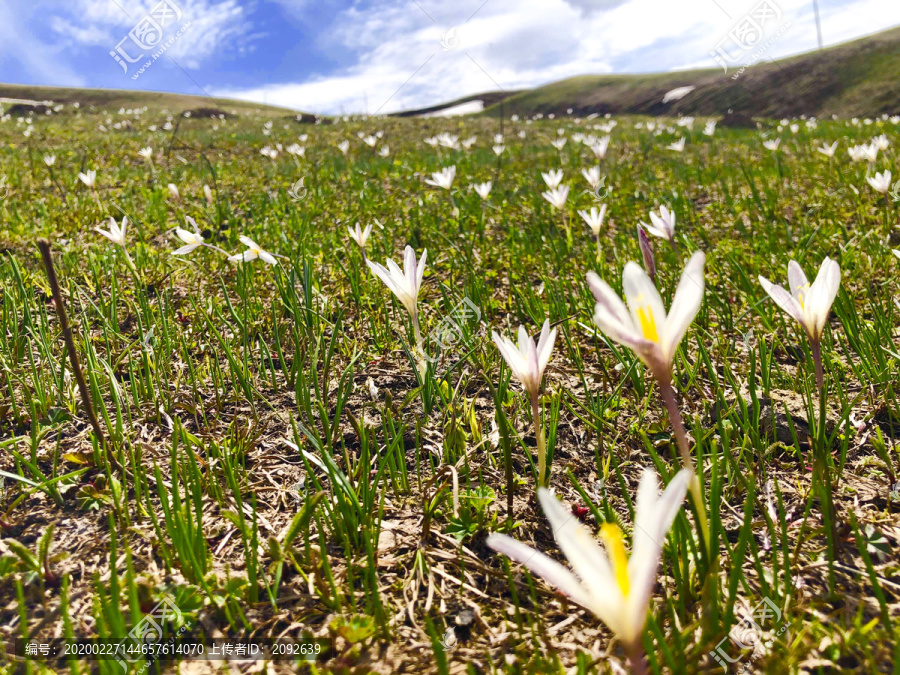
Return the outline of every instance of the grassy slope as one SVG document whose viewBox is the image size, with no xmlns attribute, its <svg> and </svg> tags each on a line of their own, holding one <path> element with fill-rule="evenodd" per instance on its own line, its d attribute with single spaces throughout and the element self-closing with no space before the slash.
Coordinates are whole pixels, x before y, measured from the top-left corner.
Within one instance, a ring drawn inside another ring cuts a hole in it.
<svg viewBox="0 0 900 675">
<path fill-rule="evenodd" d="M 40 101 L 51 100 L 56 103 L 71 103 L 78 102 L 83 106 L 94 106 L 106 109 L 147 107 L 151 109 L 166 109 L 175 112 L 205 108 L 220 108 L 227 112 L 255 112 L 274 115 L 297 114 L 290 109 L 239 100 L 150 91 L 56 87 L 10 84 L 0 84 L 0 98 L 24 99 Z"/>
<path fill-rule="evenodd" d="M 503 110 L 505 114 L 563 113 L 570 107 L 581 113 L 689 114 L 720 115 L 731 109 L 760 116 L 778 117 L 805 114 L 821 116 L 835 114 L 843 116 L 859 116 L 900 112 L 900 27 L 826 49 L 754 66 L 733 80 L 734 70 L 724 73 L 719 69 L 635 75 L 578 76 L 519 93 L 504 100 Z M 694 84 L 698 89 L 680 101 L 663 106 L 662 97 L 672 88 Z M 496 114 L 500 112 L 500 105 L 495 105 L 486 112 Z"/>
</svg>

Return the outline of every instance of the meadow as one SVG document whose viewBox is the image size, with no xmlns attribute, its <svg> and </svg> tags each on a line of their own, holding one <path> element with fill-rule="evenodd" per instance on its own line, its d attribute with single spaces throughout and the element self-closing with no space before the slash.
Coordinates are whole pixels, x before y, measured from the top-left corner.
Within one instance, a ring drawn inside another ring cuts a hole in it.
<svg viewBox="0 0 900 675">
<path fill-rule="evenodd" d="M 0 125 L 0 643 L 4 672 L 124 672 L 117 661 L 15 653 L 14 640 L 124 639 L 165 603 L 161 640 L 327 638 L 318 660 L 154 662 L 150 670 L 341 673 L 891 673 L 900 663 L 900 540 L 898 290 L 898 186 L 892 185 L 900 118 L 759 120 L 756 129 L 718 128 L 706 118 L 601 117 L 341 118 L 314 123 L 246 111 L 209 117 L 142 108 L 113 110 L 67 105 L 48 114 L 2 118 Z M 40 240 L 45 240 L 59 287 L 55 298 Z"/>
</svg>

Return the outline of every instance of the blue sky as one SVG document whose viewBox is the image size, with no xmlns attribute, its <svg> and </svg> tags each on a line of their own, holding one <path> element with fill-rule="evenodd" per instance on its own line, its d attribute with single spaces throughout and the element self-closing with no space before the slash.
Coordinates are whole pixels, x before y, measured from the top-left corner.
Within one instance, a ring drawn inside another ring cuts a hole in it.
<svg viewBox="0 0 900 675">
<path fill-rule="evenodd" d="M 318 113 L 386 112 L 433 104 L 484 91 L 528 87 L 579 74 L 665 71 L 697 67 L 716 67 L 716 48 L 722 46 L 732 66 L 754 53 L 729 41 L 732 29 L 759 13 L 760 0 L 334 0 L 164 0 L 171 5 L 158 8 L 159 0 L 2 0 L 0 7 L 0 81 L 29 84 L 145 89 L 242 98 Z M 833 44 L 900 23 L 900 3 L 883 0 L 819 0 L 824 44 Z M 761 0 L 770 4 L 762 28 L 766 38 L 775 37 L 762 58 L 771 59 L 817 47 L 812 0 Z M 129 34 L 155 8 L 162 40 L 152 30 L 144 35 L 144 51 Z M 109 53 L 119 47 L 118 54 L 137 59 L 124 70 Z M 163 54 L 135 78 L 140 65 L 168 42 Z"/>
</svg>

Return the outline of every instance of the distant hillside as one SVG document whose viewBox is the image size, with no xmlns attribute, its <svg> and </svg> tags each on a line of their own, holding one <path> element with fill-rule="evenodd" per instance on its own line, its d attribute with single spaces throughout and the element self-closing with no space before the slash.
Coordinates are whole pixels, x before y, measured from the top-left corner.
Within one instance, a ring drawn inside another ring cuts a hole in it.
<svg viewBox="0 0 900 675">
<path fill-rule="evenodd" d="M 49 87 L 0 83 L 0 99 L 10 99 L 42 102 L 51 100 L 56 104 L 70 104 L 78 101 L 83 110 L 93 106 L 100 109 L 139 108 L 146 106 L 152 110 L 168 109 L 173 112 L 182 112 L 190 110 L 220 110 L 225 113 L 235 111 L 239 114 L 255 113 L 274 116 L 293 115 L 299 114 L 289 109 L 238 100 L 150 91 L 56 87 Z M 16 103 L 0 101 L 0 107 L 8 109 Z"/>
<path fill-rule="evenodd" d="M 739 116 L 777 117 L 807 115 L 871 116 L 883 113 L 900 114 L 900 31 L 898 27 L 846 43 L 770 62 L 761 61 L 733 78 L 738 69 L 710 69 L 634 75 L 585 75 L 514 93 L 494 92 L 469 97 L 426 109 L 406 112 L 405 116 L 431 112 L 456 105 L 465 100 L 485 100 L 486 115 L 565 114 L 570 107 L 578 116 L 593 113 L 664 115 L 682 114 L 725 115 L 730 109 Z M 683 85 L 697 88 L 679 101 L 663 104 L 663 96 L 670 91 Z"/>
</svg>

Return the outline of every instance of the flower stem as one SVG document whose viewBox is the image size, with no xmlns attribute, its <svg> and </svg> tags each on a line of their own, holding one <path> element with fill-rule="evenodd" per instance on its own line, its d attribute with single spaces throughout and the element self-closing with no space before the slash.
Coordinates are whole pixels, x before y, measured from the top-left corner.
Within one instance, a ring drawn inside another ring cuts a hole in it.
<svg viewBox="0 0 900 675">
<path fill-rule="evenodd" d="M 687 438 L 680 411 L 675 398 L 675 392 L 668 378 L 659 378 L 659 383 L 661 394 L 667 409 L 668 413 L 679 448 L 683 466 L 692 473 L 692 479 L 689 488 L 695 507 L 701 532 L 707 551 L 711 556 L 711 543 L 708 520 L 700 482 L 696 472 L 693 459 L 688 444 Z"/>
<path fill-rule="evenodd" d="M 813 485 L 819 489 L 827 540 L 829 593 L 833 596 L 835 586 L 834 565 L 836 554 L 836 526 L 832 487 L 828 461 L 827 437 L 826 432 L 826 397 L 827 393 L 824 386 L 824 371 L 821 354 L 820 340 L 811 340 L 811 347 L 812 354 L 815 365 L 816 379 L 819 402 L 818 420 L 816 426 L 816 441 L 814 450 L 813 475 Z"/>
<path fill-rule="evenodd" d="M 660 380 L 660 387 L 661 395 L 666 406 L 678 445 L 682 460 L 683 466 L 693 472 L 695 471 L 693 459 L 688 444 L 685 430 L 679 408 L 675 399 L 674 389 L 669 382 L 665 382 Z"/>
<path fill-rule="evenodd" d="M 41 239 L 38 244 L 54 300 L 55 309 L 72 368 L 81 397 L 83 406 L 96 437 L 101 447 L 106 448 L 106 440 L 95 412 L 90 391 L 85 380 L 80 364 L 71 328 L 69 324 L 64 302 L 53 263 L 49 241 Z"/>
<path fill-rule="evenodd" d="M 482 200 L 482 204 L 480 226 L 480 233 L 479 231 L 480 240 L 483 245 L 485 233 L 485 215 L 486 205 L 485 200 Z"/>
<path fill-rule="evenodd" d="M 631 670 L 632 675 L 646 675 L 648 672 L 644 657 L 644 651 L 639 637 L 632 643 L 626 647 L 626 651 Z"/>
<path fill-rule="evenodd" d="M 418 313 L 416 312 L 412 314 L 412 318 L 417 349 L 420 355 L 424 353 L 424 346 L 419 323 L 418 317 Z"/>
<path fill-rule="evenodd" d="M 546 486 L 546 448 L 541 428 L 540 419 L 539 395 L 534 393 L 531 398 L 532 415 L 537 446 L 538 462 L 538 473 L 537 486 L 542 487 Z"/>
</svg>

